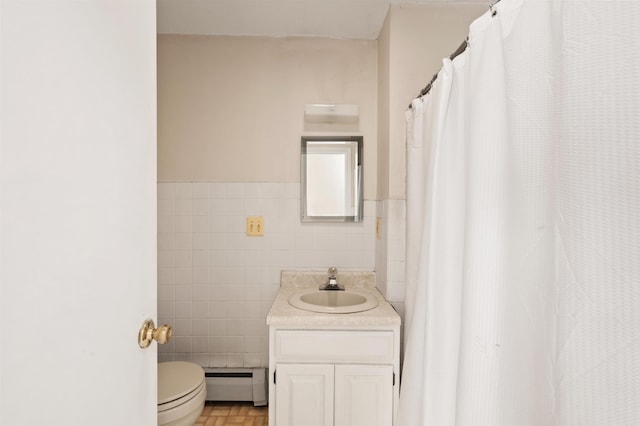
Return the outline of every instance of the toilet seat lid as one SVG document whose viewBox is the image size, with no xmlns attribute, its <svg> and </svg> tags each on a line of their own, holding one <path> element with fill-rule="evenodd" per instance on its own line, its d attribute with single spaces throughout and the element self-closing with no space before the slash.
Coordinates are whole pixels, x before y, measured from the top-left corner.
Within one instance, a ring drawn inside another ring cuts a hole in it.
<svg viewBox="0 0 640 426">
<path fill-rule="evenodd" d="M 201 385 L 205 378 L 204 370 L 198 365 L 189 362 L 177 361 L 163 362 L 158 364 L 158 405 L 170 402 L 183 397 L 197 389 Z"/>
</svg>

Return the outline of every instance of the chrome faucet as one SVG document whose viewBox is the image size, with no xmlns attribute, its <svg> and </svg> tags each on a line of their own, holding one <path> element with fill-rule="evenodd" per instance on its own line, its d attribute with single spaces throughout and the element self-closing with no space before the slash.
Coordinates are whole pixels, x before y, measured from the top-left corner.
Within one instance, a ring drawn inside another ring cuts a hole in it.
<svg viewBox="0 0 640 426">
<path fill-rule="evenodd" d="M 328 281 L 319 287 L 319 290 L 335 290 L 344 291 L 345 287 L 337 282 L 337 268 L 332 267 L 328 269 Z"/>
</svg>

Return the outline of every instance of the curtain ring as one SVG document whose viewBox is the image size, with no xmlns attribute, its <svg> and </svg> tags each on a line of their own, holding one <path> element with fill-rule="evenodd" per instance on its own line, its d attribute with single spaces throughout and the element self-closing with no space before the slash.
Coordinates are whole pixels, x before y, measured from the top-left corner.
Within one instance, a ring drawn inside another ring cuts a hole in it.
<svg viewBox="0 0 640 426">
<path fill-rule="evenodd" d="M 493 3 L 490 3 L 489 5 L 489 9 L 491 16 L 492 17 L 496 16 L 497 12 L 498 11 L 494 9 L 494 6 L 497 2 Z"/>
</svg>

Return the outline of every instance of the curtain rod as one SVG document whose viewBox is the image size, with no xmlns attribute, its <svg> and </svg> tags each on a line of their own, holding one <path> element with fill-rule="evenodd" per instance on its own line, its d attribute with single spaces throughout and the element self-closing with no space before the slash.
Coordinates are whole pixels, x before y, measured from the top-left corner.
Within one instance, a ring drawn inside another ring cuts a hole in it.
<svg viewBox="0 0 640 426">
<path fill-rule="evenodd" d="M 433 84 L 436 80 L 438 76 L 439 70 L 431 79 L 429 83 L 424 87 L 414 99 L 417 99 L 422 97 L 429 93 L 431 89 Z M 468 46 L 469 39 L 468 35 L 460 46 L 449 56 L 449 59 L 452 60 L 464 52 Z M 497 14 L 497 10 L 494 9 L 494 5 L 502 0 L 496 0 L 495 2 L 489 5 L 489 10 L 493 18 Z M 413 108 L 412 107 L 412 103 L 409 103 L 409 109 Z"/>
<path fill-rule="evenodd" d="M 433 84 L 436 80 L 438 76 L 437 72 L 432 78 L 428 84 L 422 89 L 416 97 L 416 99 L 424 96 L 429 93 Z M 456 50 L 456 51 L 449 56 L 449 59 L 452 60 L 459 55 L 465 51 L 468 45 L 468 38 L 463 41 L 463 42 Z M 411 108 L 411 103 L 408 107 Z"/>
</svg>

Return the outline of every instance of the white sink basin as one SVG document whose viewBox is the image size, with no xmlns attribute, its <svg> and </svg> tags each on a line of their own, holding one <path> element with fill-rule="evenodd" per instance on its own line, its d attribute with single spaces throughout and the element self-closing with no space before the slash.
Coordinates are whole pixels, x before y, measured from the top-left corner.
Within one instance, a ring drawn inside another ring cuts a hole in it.
<svg viewBox="0 0 640 426">
<path fill-rule="evenodd" d="M 366 311 L 375 308 L 378 304 L 378 299 L 372 294 L 363 290 L 349 290 L 345 291 L 327 290 L 305 290 L 294 293 L 288 300 L 290 304 L 295 307 L 307 311 L 323 313 L 350 313 Z"/>
</svg>

